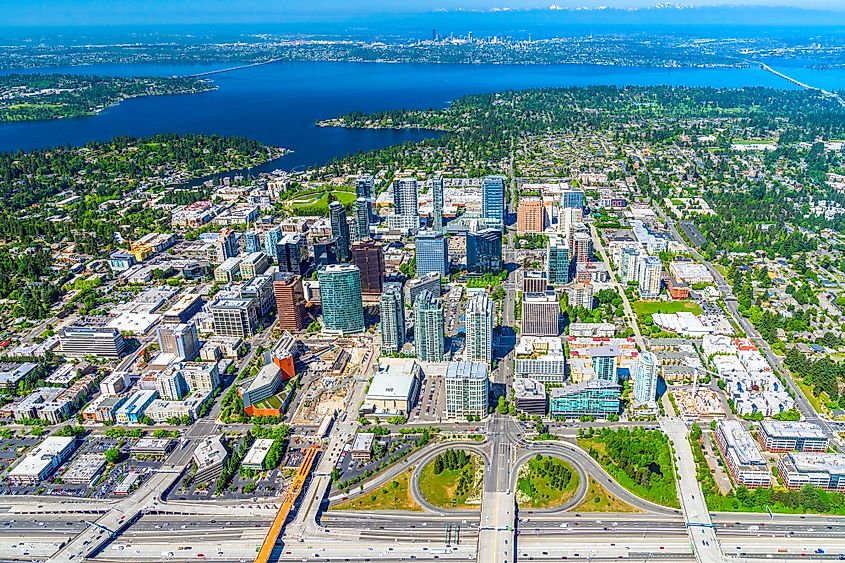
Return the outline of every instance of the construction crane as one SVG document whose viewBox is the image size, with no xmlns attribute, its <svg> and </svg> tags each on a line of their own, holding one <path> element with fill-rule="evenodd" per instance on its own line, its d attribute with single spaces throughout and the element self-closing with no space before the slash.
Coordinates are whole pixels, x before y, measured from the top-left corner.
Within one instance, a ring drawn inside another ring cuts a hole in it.
<svg viewBox="0 0 845 563">
<path fill-rule="evenodd" d="M 307 480 L 319 452 L 319 447 L 315 444 L 308 448 L 279 509 L 266 535 L 253 563 L 269 563 L 272 552 L 280 536 L 285 523 Z"/>
</svg>

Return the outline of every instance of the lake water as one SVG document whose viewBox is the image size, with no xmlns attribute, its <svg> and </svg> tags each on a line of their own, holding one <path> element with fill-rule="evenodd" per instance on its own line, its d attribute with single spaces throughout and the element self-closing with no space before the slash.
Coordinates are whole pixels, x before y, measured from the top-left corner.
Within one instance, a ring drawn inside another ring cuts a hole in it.
<svg viewBox="0 0 845 563">
<path fill-rule="evenodd" d="M 316 127 L 316 121 L 354 111 L 368 112 L 402 108 L 439 108 L 465 94 L 540 87 L 605 84 L 622 85 L 652 85 L 659 84 L 724 87 L 759 86 L 794 88 L 790 83 L 757 68 L 737 69 L 680 69 L 619 67 L 584 65 L 526 66 L 509 65 L 438 65 L 298 62 L 269 64 L 211 76 L 219 90 L 202 94 L 148 97 L 129 100 L 90 118 L 0 125 L 0 151 L 67 145 L 80 145 L 92 140 L 104 140 L 120 135 L 145 136 L 163 132 L 241 135 L 295 151 L 264 168 L 292 168 L 323 163 L 337 156 L 430 137 L 437 133 L 421 131 L 352 130 Z M 104 75 L 186 75 L 225 67 L 219 64 L 198 66 L 144 65 L 102 65 L 93 67 L 53 68 L 48 72 L 69 72 Z M 845 70 L 782 69 L 809 83 L 831 89 L 845 87 Z"/>
</svg>

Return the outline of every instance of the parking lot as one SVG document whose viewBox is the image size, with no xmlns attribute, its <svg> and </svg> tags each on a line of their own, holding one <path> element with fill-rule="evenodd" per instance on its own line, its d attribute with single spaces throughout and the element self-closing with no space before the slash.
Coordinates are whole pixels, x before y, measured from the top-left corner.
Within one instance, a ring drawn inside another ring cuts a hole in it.
<svg viewBox="0 0 845 563">
<path fill-rule="evenodd" d="M 409 414 L 409 422 L 440 422 L 441 418 L 445 416 L 445 399 L 443 378 L 435 375 L 429 375 L 424 378 L 421 383 L 421 389 L 417 403 Z"/>
<path fill-rule="evenodd" d="M 374 455 L 369 461 L 357 460 L 353 459 L 350 451 L 351 443 L 342 453 L 336 465 L 341 474 L 339 482 L 349 481 L 357 478 L 368 472 L 372 474 L 380 470 L 387 459 L 396 455 L 404 455 L 414 448 L 419 437 L 414 435 L 385 436 L 377 437 L 375 441 L 381 446 L 374 446 Z M 383 451 L 383 455 L 377 457 L 377 449 Z"/>
</svg>

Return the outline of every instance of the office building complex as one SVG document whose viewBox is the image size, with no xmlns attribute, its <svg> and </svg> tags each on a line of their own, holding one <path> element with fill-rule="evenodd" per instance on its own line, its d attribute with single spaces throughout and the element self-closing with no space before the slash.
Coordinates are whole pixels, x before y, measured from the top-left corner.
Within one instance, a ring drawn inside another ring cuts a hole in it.
<svg viewBox="0 0 845 563">
<path fill-rule="evenodd" d="M 126 345 L 124 338 L 117 329 L 109 327 L 94 327 L 73 325 L 60 331 L 59 338 L 62 353 L 67 356 L 84 356 L 88 355 L 115 358 L 120 357 L 124 352 Z"/>
<path fill-rule="evenodd" d="M 787 453 L 778 464 L 778 473 L 787 488 L 793 490 L 800 489 L 807 484 L 833 492 L 845 492 L 845 454 L 835 453 Z"/>
<path fill-rule="evenodd" d="M 221 298 L 209 304 L 207 308 L 212 317 L 214 331 L 217 335 L 222 336 L 245 338 L 253 335 L 257 326 L 258 318 L 258 312 L 256 304 L 252 299 L 232 298 Z"/>
<path fill-rule="evenodd" d="M 436 272 L 442 277 L 447 277 L 449 273 L 448 242 L 443 233 L 430 230 L 423 230 L 418 233 L 416 237 L 416 267 L 417 275 L 421 277 L 432 272 Z"/>
<path fill-rule="evenodd" d="M 551 389 L 549 399 L 551 416 L 563 418 L 575 418 L 583 416 L 591 416 L 603 418 L 620 413 L 620 404 L 621 386 L 612 382 L 601 380 L 593 380 Z"/>
<path fill-rule="evenodd" d="M 553 285 L 567 284 L 570 280 L 571 266 L 570 252 L 565 239 L 553 234 L 549 235 L 549 244 L 546 257 L 546 270 L 548 282 Z"/>
<path fill-rule="evenodd" d="M 432 197 L 432 214 L 431 229 L 442 232 L 444 224 L 443 220 L 444 202 L 444 188 L 442 176 L 438 175 L 432 179 L 431 185 Z"/>
<path fill-rule="evenodd" d="M 267 316 L 272 310 L 274 306 L 274 299 L 272 282 L 273 280 L 272 276 L 262 274 L 255 277 L 240 286 L 239 291 L 239 296 L 244 299 L 250 299 L 253 301 L 257 316 L 260 318 Z"/>
<path fill-rule="evenodd" d="M 576 262 L 580 264 L 590 262 L 592 258 L 592 239 L 588 230 L 576 229 L 572 236 L 572 254 Z"/>
<path fill-rule="evenodd" d="M 350 234 L 344 206 L 338 201 L 334 201 L 329 204 L 329 214 L 331 226 L 332 236 L 337 239 L 337 258 L 341 261 L 348 261 L 350 258 Z"/>
<path fill-rule="evenodd" d="M 197 356 L 199 349 L 199 341 L 195 324 L 161 324 L 156 331 L 157 339 L 161 353 L 170 354 L 177 358 L 181 358 L 187 360 L 192 360 Z"/>
<path fill-rule="evenodd" d="M 536 380 L 543 384 L 560 385 L 565 384 L 566 364 L 562 340 L 558 337 L 541 337 L 521 335 L 514 350 L 514 374 L 516 378 L 528 378 Z"/>
<path fill-rule="evenodd" d="M 241 396 L 246 414 L 251 415 L 250 408 L 259 403 L 266 400 L 276 394 L 282 385 L 282 371 L 274 362 L 263 366 L 263 367 L 249 384 L 245 390 L 243 390 Z"/>
<path fill-rule="evenodd" d="M 366 294 L 378 294 L 382 292 L 385 268 L 384 261 L 384 256 L 381 244 L 370 240 L 358 241 L 351 246 L 352 263 L 359 268 L 361 275 L 361 280 L 362 292 Z"/>
<path fill-rule="evenodd" d="M 398 352 L 404 344 L 406 331 L 404 317 L 404 301 L 401 283 L 385 283 L 384 290 L 379 300 L 380 326 L 382 349 L 388 352 Z"/>
<path fill-rule="evenodd" d="M 521 313 L 521 334 L 528 336 L 558 336 L 559 330 L 560 305 L 556 295 L 552 290 L 542 293 L 523 294 Z"/>
<path fill-rule="evenodd" d="M 660 259 L 656 256 L 644 256 L 639 260 L 638 273 L 639 291 L 642 298 L 655 298 L 659 296 L 661 287 L 661 273 L 662 265 Z"/>
<path fill-rule="evenodd" d="M 519 200 L 519 206 L 517 212 L 517 232 L 521 234 L 530 233 L 541 233 L 545 230 L 546 226 L 545 222 L 546 214 L 545 206 L 541 197 L 524 197 Z"/>
<path fill-rule="evenodd" d="M 453 361 L 449 363 L 446 373 L 445 382 L 446 406 L 447 416 L 463 418 L 469 416 L 485 417 L 488 410 L 489 380 L 486 364 Z"/>
<path fill-rule="evenodd" d="M 302 280 L 300 276 L 285 272 L 278 272 L 273 275 L 273 291 L 277 312 L 279 330 L 295 332 L 303 329 L 306 317 L 304 293 L 302 286 Z"/>
<path fill-rule="evenodd" d="M 637 359 L 636 370 L 634 380 L 633 394 L 635 403 L 640 404 L 650 404 L 656 401 L 657 394 L 658 372 L 658 360 L 654 353 L 650 352 L 642 352 Z"/>
<path fill-rule="evenodd" d="M 429 291 L 424 291 L 419 295 L 414 303 L 414 330 L 416 357 L 422 361 L 435 362 L 442 361 L 444 354 L 444 317 L 442 304 Z"/>
<path fill-rule="evenodd" d="M 823 453 L 828 451 L 829 445 L 829 439 L 821 427 L 811 422 L 785 421 L 761 421 L 758 433 L 758 439 L 764 449 L 774 452 L 790 452 L 790 451 Z"/>
<path fill-rule="evenodd" d="M 234 257 L 230 257 L 223 261 L 214 271 L 214 278 L 216 283 L 223 285 L 227 285 L 234 282 L 240 278 L 240 269 L 241 259 Z"/>
<path fill-rule="evenodd" d="M 465 311 L 466 335 L 464 353 L 464 359 L 469 362 L 483 363 L 489 365 L 492 360 L 493 307 L 493 303 L 486 293 L 474 293 L 468 300 Z"/>
<path fill-rule="evenodd" d="M 488 228 L 475 232 L 471 231 L 466 234 L 467 268 L 469 272 L 482 274 L 487 273 L 499 273 L 503 270 L 502 247 L 502 232 L 497 228 Z"/>
<path fill-rule="evenodd" d="M 354 265 L 342 265 L 338 264 L 324 267 L 319 269 L 317 274 L 320 285 L 321 300 L 324 328 L 325 332 L 344 334 L 363 332 L 365 328 L 362 299 L 360 270 Z"/>
<path fill-rule="evenodd" d="M 482 218 L 486 220 L 487 224 L 500 227 L 504 226 L 504 187 L 505 178 L 502 176 L 488 176 L 482 179 Z"/>
<path fill-rule="evenodd" d="M 767 487 L 771 485 L 772 475 L 758 445 L 750 434 L 743 427 L 740 421 L 734 420 L 721 420 L 716 423 L 716 442 L 725 460 L 727 466 L 736 484 L 749 488 L 758 487 Z"/>
<path fill-rule="evenodd" d="M 249 280 L 258 275 L 262 274 L 270 267 L 271 261 L 263 252 L 257 251 L 244 256 L 239 265 L 241 279 Z"/>
</svg>

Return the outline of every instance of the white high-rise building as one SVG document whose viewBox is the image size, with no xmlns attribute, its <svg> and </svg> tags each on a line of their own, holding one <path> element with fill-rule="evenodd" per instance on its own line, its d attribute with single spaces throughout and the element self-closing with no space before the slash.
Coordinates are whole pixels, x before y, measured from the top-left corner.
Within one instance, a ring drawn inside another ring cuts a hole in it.
<svg viewBox="0 0 845 563">
<path fill-rule="evenodd" d="M 382 349 L 391 352 L 398 352 L 403 346 L 405 339 L 404 302 L 401 283 L 386 283 L 379 302 L 380 316 L 380 325 L 382 344 Z"/>
<path fill-rule="evenodd" d="M 465 417 L 470 415 L 482 417 L 486 416 L 488 408 L 489 380 L 486 364 L 454 361 L 449 363 L 446 374 L 445 381 L 446 409 L 448 417 Z"/>
<path fill-rule="evenodd" d="M 466 319 L 466 337 L 464 355 L 465 361 L 490 364 L 492 360 L 493 305 L 491 300 L 486 293 L 479 292 L 475 294 L 468 300 L 465 313 Z"/>
<path fill-rule="evenodd" d="M 398 215 L 419 217 L 419 203 L 418 184 L 416 178 L 399 178 L 394 181 L 393 187 L 394 193 L 394 213 Z"/>
<path fill-rule="evenodd" d="M 639 355 L 637 361 L 633 392 L 636 404 L 647 404 L 655 402 L 657 393 L 657 382 L 658 378 L 657 373 L 658 362 L 654 353 L 650 352 L 645 352 Z"/>
<path fill-rule="evenodd" d="M 646 298 L 655 298 L 659 296 L 661 287 L 661 277 L 662 265 L 660 259 L 656 256 L 641 256 L 638 265 L 638 272 L 639 292 L 641 297 Z"/>
<path fill-rule="evenodd" d="M 640 254 L 639 249 L 631 247 L 626 247 L 621 250 L 619 265 L 619 272 L 620 280 L 623 285 L 626 285 L 631 282 L 638 282 L 638 266 Z"/>
</svg>

